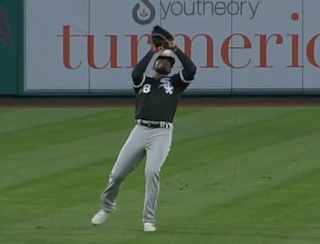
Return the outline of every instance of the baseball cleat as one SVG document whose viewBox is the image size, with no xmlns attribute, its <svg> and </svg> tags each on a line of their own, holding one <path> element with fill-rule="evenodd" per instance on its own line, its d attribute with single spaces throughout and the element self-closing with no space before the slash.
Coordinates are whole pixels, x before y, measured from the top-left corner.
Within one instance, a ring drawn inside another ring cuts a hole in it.
<svg viewBox="0 0 320 244">
<path fill-rule="evenodd" d="M 153 223 L 144 223 L 144 232 L 152 232 L 156 231 L 156 229 Z"/>
<path fill-rule="evenodd" d="M 96 213 L 92 219 L 92 221 L 91 221 L 94 226 L 100 225 L 105 222 L 105 221 L 109 215 L 110 214 L 106 213 L 102 208 L 100 211 Z"/>
</svg>

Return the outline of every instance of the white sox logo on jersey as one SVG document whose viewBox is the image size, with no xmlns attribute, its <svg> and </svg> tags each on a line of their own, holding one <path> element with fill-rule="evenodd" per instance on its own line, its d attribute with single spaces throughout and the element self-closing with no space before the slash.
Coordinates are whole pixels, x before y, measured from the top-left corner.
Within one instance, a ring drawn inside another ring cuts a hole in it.
<svg viewBox="0 0 320 244">
<path fill-rule="evenodd" d="M 174 90 L 174 87 L 172 85 L 169 77 L 165 77 L 167 78 L 163 78 L 160 80 L 161 84 L 159 87 L 160 88 L 164 88 L 166 93 L 172 95 Z"/>
</svg>

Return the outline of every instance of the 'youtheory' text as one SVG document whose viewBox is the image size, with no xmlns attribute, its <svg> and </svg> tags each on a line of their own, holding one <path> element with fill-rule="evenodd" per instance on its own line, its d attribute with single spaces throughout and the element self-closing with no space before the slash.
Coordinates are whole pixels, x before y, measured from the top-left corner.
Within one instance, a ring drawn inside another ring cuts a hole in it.
<svg viewBox="0 0 320 244">
<path fill-rule="evenodd" d="M 161 13 L 161 20 L 167 19 L 170 15 L 173 16 L 220 16 L 230 15 L 231 16 L 245 16 L 250 19 L 254 19 L 260 7 L 261 2 L 257 1 L 230 1 L 204 0 L 194 0 L 196 1 L 188 0 L 183 1 L 176 1 L 164 2 L 160 1 Z"/>
</svg>

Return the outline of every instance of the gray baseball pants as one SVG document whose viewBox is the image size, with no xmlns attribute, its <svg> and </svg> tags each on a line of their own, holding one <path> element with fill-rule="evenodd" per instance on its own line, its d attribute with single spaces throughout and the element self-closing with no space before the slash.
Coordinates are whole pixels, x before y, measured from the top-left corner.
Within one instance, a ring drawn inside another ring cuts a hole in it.
<svg viewBox="0 0 320 244">
<path fill-rule="evenodd" d="M 160 178 L 159 176 L 161 168 L 165 161 L 169 153 L 171 145 L 173 127 L 172 123 L 166 123 L 166 128 L 149 128 L 138 124 L 134 127 L 120 152 L 111 172 L 108 185 L 101 195 L 101 207 L 105 212 L 110 213 L 115 211 L 116 201 L 122 182 L 127 176 L 142 160 L 146 156 L 147 158 L 145 168 L 145 194 L 142 223 L 155 223 L 155 214 L 160 185 Z"/>
</svg>

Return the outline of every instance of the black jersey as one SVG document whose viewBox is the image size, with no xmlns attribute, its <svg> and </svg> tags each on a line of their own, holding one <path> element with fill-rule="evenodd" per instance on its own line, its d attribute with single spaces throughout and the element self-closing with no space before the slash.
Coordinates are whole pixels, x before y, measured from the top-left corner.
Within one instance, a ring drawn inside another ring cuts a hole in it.
<svg viewBox="0 0 320 244">
<path fill-rule="evenodd" d="M 158 121 L 173 122 L 174 116 L 178 105 L 179 99 L 183 91 L 187 88 L 191 81 L 192 80 L 185 80 L 182 71 L 172 76 L 164 77 L 157 79 L 153 77 L 149 77 L 144 75 L 142 80 L 139 85 L 133 85 L 136 95 L 135 119 L 140 119 L 154 121 Z"/>
</svg>

